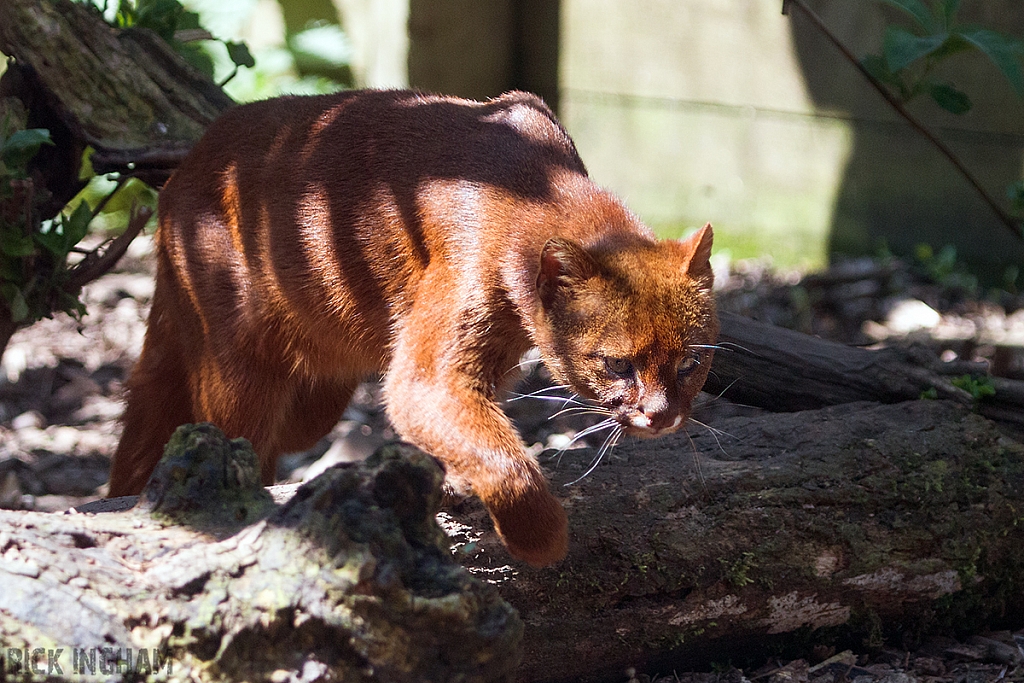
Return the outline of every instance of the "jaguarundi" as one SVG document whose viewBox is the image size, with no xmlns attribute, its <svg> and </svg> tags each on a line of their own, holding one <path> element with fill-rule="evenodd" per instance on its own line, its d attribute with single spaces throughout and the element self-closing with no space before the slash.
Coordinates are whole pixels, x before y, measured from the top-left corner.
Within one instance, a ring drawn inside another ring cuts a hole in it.
<svg viewBox="0 0 1024 683">
<path fill-rule="evenodd" d="M 272 484 L 279 455 L 309 448 L 333 428 L 362 379 L 381 374 L 387 414 L 400 437 L 438 458 L 446 468 L 446 485 L 482 499 L 511 555 L 537 566 L 559 561 L 567 552 L 567 516 L 498 402 L 525 352 L 535 346 L 554 380 L 610 418 L 609 428 L 647 438 L 683 428 L 711 365 L 718 327 L 712 292 L 710 224 L 686 240 L 660 240 L 616 198 L 592 183 L 570 137 L 546 105 L 535 96 L 515 91 L 485 103 L 405 91 L 351 91 L 332 95 L 284 97 L 233 108 L 212 124 L 160 192 L 156 287 L 143 349 L 128 383 L 123 432 L 112 466 L 109 496 L 140 492 L 174 429 L 182 423 L 210 421 L 233 437 L 247 437 L 260 457 L 263 481 Z"/>
</svg>

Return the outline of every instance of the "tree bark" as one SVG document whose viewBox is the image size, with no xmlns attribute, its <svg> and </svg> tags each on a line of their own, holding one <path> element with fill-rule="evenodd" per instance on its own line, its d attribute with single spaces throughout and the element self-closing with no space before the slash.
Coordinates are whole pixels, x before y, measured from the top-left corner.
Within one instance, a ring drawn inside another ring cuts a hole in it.
<svg viewBox="0 0 1024 683">
<path fill-rule="evenodd" d="M 798 411 L 859 401 L 892 403 L 917 399 L 926 394 L 978 409 L 980 413 L 998 422 L 1017 438 L 1024 438 L 1024 382 L 992 377 L 987 379 L 995 389 L 995 395 L 979 400 L 952 383 L 954 377 L 968 375 L 979 379 L 987 376 L 987 369 L 981 364 L 959 361 L 944 363 L 925 347 L 870 350 L 830 341 L 723 312 L 721 318 L 720 350 L 716 351 L 712 371 L 704 391 L 721 395 L 735 402 L 765 408 L 772 411 Z"/>
<path fill-rule="evenodd" d="M 525 623 L 519 681 L 620 680 L 627 666 L 651 673 L 776 654 L 789 647 L 815 644 L 862 647 L 966 629 L 998 629 L 1024 610 L 1024 448 L 1000 433 L 989 421 L 950 401 L 914 401 L 894 404 L 857 403 L 811 411 L 728 418 L 706 431 L 622 444 L 581 482 L 571 485 L 590 465 L 593 449 L 571 450 L 555 460 L 541 458 L 570 516 L 569 558 L 557 566 L 537 570 L 511 560 L 496 537 L 484 508 L 471 498 L 439 514 L 457 560 L 478 578 L 493 584 Z M 144 528 L 134 533 L 147 544 L 174 544 Z M 108 508 L 135 501 L 119 499 L 100 503 Z M 105 517 L 85 516 L 91 530 Z M 154 566 L 175 561 L 153 558 Z"/>
<path fill-rule="evenodd" d="M 260 485 L 256 456 L 244 440 L 230 442 L 211 425 L 178 430 L 137 511 L 101 515 L 0 512 L 0 679 L 29 679 L 32 672 L 75 681 L 89 675 L 190 680 L 493 681 L 511 680 L 523 624 L 492 587 L 474 579 L 452 560 L 443 534 L 433 519 L 441 500 L 442 471 L 431 459 L 412 449 L 393 445 L 360 466 L 332 469 L 278 508 Z"/>
<path fill-rule="evenodd" d="M 0 52 L 15 58 L 16 87 L 18 95 L 28 100 L 32 115 L 54 134 L 59 124 L 66 129 L 69 140 L 58 140 L 57 151 L 64 155 L 58 160 L 73 177 L 77 172 L 79 158 L 64 158 L 68 151 L 80 153 L 86 144 L 96 148 L 91 162 L 98 172 L 122 171 L 159 186 L 214 119 L 234 103 L 221 89 L 175 54 L 165 42 L 146 29 L 116 30 L 106 24 L 93 6 L 64 0 L 4 0 L 0 5 Z"/>
</svg>

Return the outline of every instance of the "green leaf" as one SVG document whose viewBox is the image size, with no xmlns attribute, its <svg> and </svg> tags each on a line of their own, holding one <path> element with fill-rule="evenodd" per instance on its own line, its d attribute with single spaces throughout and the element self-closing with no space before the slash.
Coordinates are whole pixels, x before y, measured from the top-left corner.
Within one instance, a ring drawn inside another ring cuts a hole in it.
<svg viewBox="0 0 1024 683">
<path fill-rule="evenodd" d="M 116 13 L 116 24 L 118 28 L 126 28 L 131 26 L 134 22 L 134 5 L 128 0 L 119 0 L 119 1 Z"/>
<path fill-rule="evenodd" d="M 871 54 L 866 56 L 862 59 L 861 64 L 870 75 L 878 81 L 897 90 L 904 99 L 907 97 L 907 89 L 902 79 L 890 70 L 884 56 Z"/>
<path fill-rule="evenodd" d="M 973 105 L 968 95 L 948 84 L 931 84 L 928 91 L 937 104 L 945 110 L 957 115 L 962 115 L 971 109 Z"/>
<path fill-rule="evenodd" d="M 251 68 L 255 66 L 255 61 L 248 48 L 244 42 L 235 42 L 225 41 L 225 45 L 227 49 L 229 57 L 236 66 L 246 67 Z"/>
<path fill-rule="evenodd" d="M 931 55 L 932 59 L 937 61 L 945 59 L 957 53 L 976 49 L 972 44 L 963 39 L 960 35 L 954 33 L 949 35 L 940 48 Z"/>
<path fill-rule="evenodd" d="M 86 313 L 86 308 L 83 302 L 77 297 L 60 290 L 58 290 L 56 309 L 60 310 L 68 314 L 80 322 L 82 318 Z"/>
<path fill-rule="evenodd" d="M 953 378 L 949 381 L 952 385 L 970 393 L 973 399 L 977 401 L 985 397 L 993 396 L 997 393 L 991 378 L 987 376 L 983 376 L 976 378 L 969 375 L 962 376 Z"/>
<path fill-rule="evenodd" d="M 195 43 L 179 43 L 174 46 L 177 53 L 194 67 L 207 76 L 212 78 L 214 71 L 214 64 L 212 58 L 203 47 Z"/>
<path fill-rule="evenodd" d="M 929 8 L 920 0 L 881 0 L 882 2 L 898 9 L 904 12 L 914 19 L 917 24 L 926 31 L 931 32 L 938 28 L 935 24 L 935 18 Z"/>
<path fill-rule="evenodd" d="M 178 0 L 138 0 L 134 14 L 134 25 L 151 29 L 167 42 L 171 43 L 182 17 L 187 12 Z"/>
<path fill-rule="evenodd" d="M 43 144 L 55 144 L 51 141 L 49 130 L 38 128 L 15 131 L 4 143 L 3 146 L 5 152 L 12 150 L 19 151 L 27 149 L 37 149 Z"/>
<path fill-rule="evenodd" d="M 62 220 L 63 231 L 68 243 L 69 247 L 76 245 L 84 238 L 88 231 L 89 224 L 93 217 L 93 213 L 87 202 L 82 200 L 71 215 L 71 216 Z"/>
<path fill-rule="evenodd" d="M 1007 198 L 1011 201 L 1014 211 L 1018 213 L 1024 212 L 1024 180 L 1020 180 L 1010 185 L 1007 189 Z"/>
<path fill-rule="evenodd" d="M 16 259 L 2 258 L 0 261 L 0 279 L 9 283 L 15 283 L 20 282 L 24 279 L 21 270 L 21 261 Z"/>
<path fill-rule="evenodd" d="M 59 260 L 66 257 L 71 245 L 68 244 L 66 236 L 61 232 L 51 229 L 51 231 L 45 233 L 41 232 L 34 233 L 33 237 L 36 242 Z"/>
<path fill-rule="evenodd" d="M 883 44 L 883 50 L 889 69 L 895 73 L 905 68 L 914 62 L 938 50 L 947 40 L 949 34 L 943 33 L 925 36 L 918 36 L 898 26 L 890 26 L 886 28 Z"/>
<path fill-rule="evenodd" d="M 1021 70 L 1020 59 L 1022 44 L 1018 41 L 991 30 L 978 28 L 967 28 L 957 31 L 958 35 L 982 52 L 996 65 L 1013 87 L 1018 96 L 1024 98 L 1024 74 Z"/>
<path fill-rule="evenodd" d="M 14 132 L 0 147 L 0 155 L 6 165 L 21 169 L 38 151 L 43 144 L 54 145 L 47 129 L 28 129 Z"/>
<path fill-rule="evenodd" d="M 176 30 L 194 30 L 202 28 L 200 21 L 200 15 L 193 11 L 185 10 L 179 15 Z"/>
<path fill-rule="evenodd" d="M 954 24 L 955 16 L 960 4 L 959 0 L 941 0 L 940 5 L 940 11 L 944 21 L 944 25 L 947 30 L 951 28 Z"/>
<path fill-rule="evenodd" d="M 124 213 L 130 211 L 134 205 L 156 208 L 157 198 L 157 192 L 143 182 L 135 178 L 131 178 L 107 201 L 102 213 Z"/>
<path fill-rule="evenodd" d="M 87 181 L 96 175 L 91 162 L 91 157 L 96 150 L 91 146 L 87 146 L 82 155 L 80 167 L 78 176 L 78 180 L 83 181 Z"/>
</svg>

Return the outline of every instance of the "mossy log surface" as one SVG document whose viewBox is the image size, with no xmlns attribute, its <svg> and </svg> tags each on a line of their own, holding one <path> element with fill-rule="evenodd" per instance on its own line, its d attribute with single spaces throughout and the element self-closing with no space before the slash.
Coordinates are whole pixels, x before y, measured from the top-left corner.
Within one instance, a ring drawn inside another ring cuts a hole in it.
<svg viewBox="0 0 1024 683">
<path fill-rule="evenodd" d="M 207 424 L 177 434 L 135 511 L 108 514 L 52 514 L 0 512 L 0 643 L 7 649 L 63 651 L 62 676 L 74 681 L 94 672 L 105 680 L 148 677 L 177 680 L 510 681 L 523 629 L 519 619 L 493 588 L 473 577 L 452 560 L 447 541 L 434 518 L 440 504 L 443 473 L 431 458 L 402 445 L 385 447 L 363 465 L 331 469 L 278 508 L 260 485 L 255 456 L 245 442 L 229 442 Z M 5 660 L 8 679 L 30 678 Z M 34 668 L 57 678 L 45 657 Z M 97 670 L 81 667 L 98 650 Z M 106 654 L 122 658 L 117 664 L 104 661 Z"/>
<path fill-rule="evenodd" d="M 526 624 L 517 681 L 620 681 L 627 666 L 655 673 L 790 652 L 801 657 L 815 644 L 861 647 L 906 644 L 932 633 L 978 632 L 987 628 L 1020 627 L 1024 606 L 1024 446 L 1002 434 L 994 424 L 952 401 L 913 401 L 895 404 L 858 403 L 812 411 L 724 419 L 715 424 L 721 434 L 694 428 L 693 434 L 622 444 L 586 478 L 569 487 L 589 466 L 593 450 L 570 451 L 548 464 L 553 488 L 570 512 L 570 556 L 557 566 L 537 570 L 510 560 L 494 533 L 484 508 L 471 498 L 439 514 L 457 559 L 474 575 L 493 584 Z M 122 506 L 134 500 L 118 499 L 89 507 Z M 295 486 L 271 489 L 286 498 Z M 702 485 L 696 473 L 695 456 L 705 477 Z"/>
<path fill-rule="evenodd" d="M 812 411 L 723 419 L 719 434 L 692 427 L 692 444 L 685 434 L 621 445 L 585 479 L 567 488 L 589 466 L 593 450 L 568 451 L 551 468 L 553 486 L 570 512 L 569 557 L 559 566 L 539 570 L 511 563 L 488 529 L 485 512 L 472 500 L 459 506 L 445 522 L 470 571 L 495 582 L 526 624 L 521 681 L 621 680 L 627 666 L 652 673 L 758 657 L 821 643 L 863 648 L 933 633 L 997 627 L 1024 614 L 1024 447 L 1000 433 L 991 422 L 950 401 L 915 401 L 889 405 L 858 403 Z M 694 471 L 695 448 L 706 484 L 702 487 Z"/>
</svg>

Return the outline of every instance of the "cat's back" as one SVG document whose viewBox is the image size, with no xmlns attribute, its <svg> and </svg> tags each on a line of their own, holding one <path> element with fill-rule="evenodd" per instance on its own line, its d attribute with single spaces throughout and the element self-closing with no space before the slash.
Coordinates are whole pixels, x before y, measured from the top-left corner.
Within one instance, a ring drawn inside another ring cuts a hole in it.
<svg viewBox="0 0 1024 683">
<path fill-rule="evenodd" d="M 510 92 L 486 103 L 407 91 L 380 91 L 366 90 L 319 96 L 289 96 L 243 105 L 230 110 L 213 123 L 165 188 L 173 195 L 184 193 L 215 195 L 227 176 L 234 179 L 240 192 L 278 198 L 320 188 L 361 201 L 367 192 L 386 190 L 396 194 L 413 191 L 432 182 L 454 181 L 488 186 L 528 200 L 543 200 L 551 195 L 551 176 L 561 170 L 586 175 L 586 171 L 569 135 L 541 99 L 528 93 Z"/>
<path fill-rule="evenodd" d="M 584 167 L 568 134 L 545 104 L 532 94 L 514 92 L 484 103 L 406 91 L 354 91 L 324 96 L 285 97 L 239 106 L 218 118 L 161 191 L 159 245 L 163 270 L 196 294 L 199 308 L 229 311 L 235 320 L 303 320 L 328 336 L 340 334 L 338 326 L 379 346 L 385 341 L 380 335 L 404 314 L 415 290 L 432 268 L 435 280 L 474 294 L 496 280 L 492 271 L 507 253 L 532 251 L 552 226 L 543 207 L 562 206 L 566 183 L 589 186 Z"/>
</svg>

